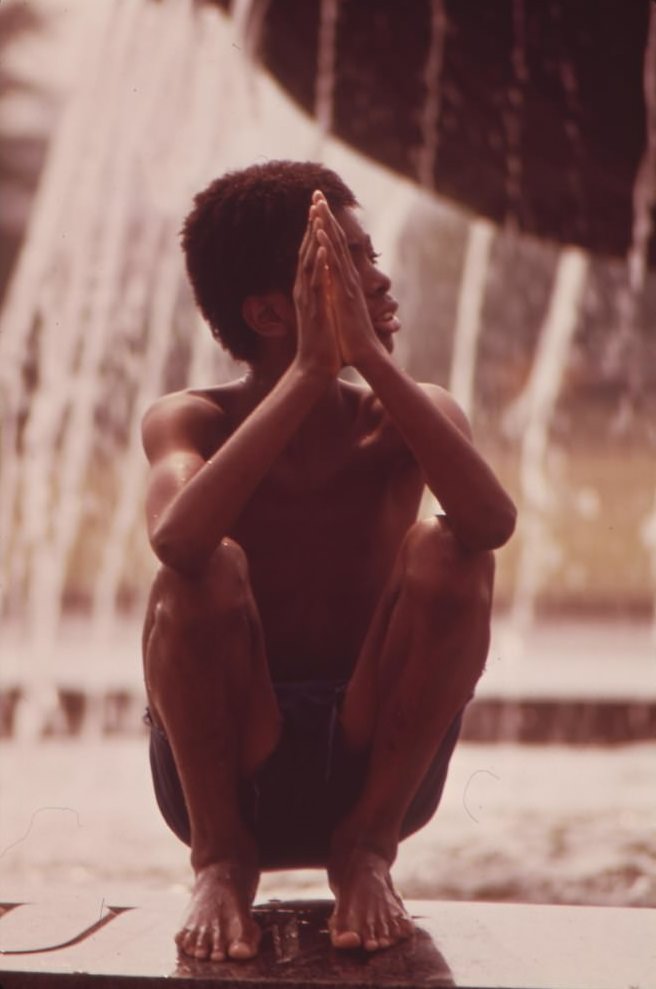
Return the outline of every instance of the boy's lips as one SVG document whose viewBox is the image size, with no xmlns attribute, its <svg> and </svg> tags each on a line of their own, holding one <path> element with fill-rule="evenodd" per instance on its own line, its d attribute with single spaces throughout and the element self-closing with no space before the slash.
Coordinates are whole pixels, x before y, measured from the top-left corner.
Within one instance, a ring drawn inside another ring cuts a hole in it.
<svg viewBox="0 0 656 989">
<path fill-rule="evenodd" d="M 398 308 L 398 303 L 394 302 L 389 304 L 377 314 L 371 318 L 374 325 L 380 332 L 392 334 L 398 331 L 401 325 L 399 320 L 396 315 Z"/>
</svg>

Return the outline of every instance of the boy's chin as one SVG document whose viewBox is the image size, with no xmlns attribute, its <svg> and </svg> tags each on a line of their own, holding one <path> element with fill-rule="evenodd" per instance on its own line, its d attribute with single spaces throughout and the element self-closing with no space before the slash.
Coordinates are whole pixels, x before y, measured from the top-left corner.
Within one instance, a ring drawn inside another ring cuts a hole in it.
<svg viewBox="0 0 656 989">
<path fill-rule="evenodd" d="M 394 347 L 394 342 L 393 335 L 390 333 L 378 331 L 377 335 L 379 339 L 388 353 L 393 353 Z"/>
</svg>

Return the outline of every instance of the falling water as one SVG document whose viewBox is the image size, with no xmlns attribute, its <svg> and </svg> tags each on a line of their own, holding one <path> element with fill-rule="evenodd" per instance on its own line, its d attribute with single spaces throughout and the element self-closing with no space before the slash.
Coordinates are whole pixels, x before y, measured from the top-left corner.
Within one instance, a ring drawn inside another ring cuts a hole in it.
<svg viewBox="0 0 656 989">
<path fill-rule="evenodd" d="M 83 129 L 84 103 L 97 95 L 95 87 L 89 92 L 77 87 L 53 140 L 32 214 L 31 226 L 32 236 L 26 241 L 4 310 L 3 332 L 0 336 L 0 365 L 3 405 L 3 467 L 0 491 L 0 534 L 2 545 L 10 550 L 9 571 L 3 586 L 5 601 L 11 604 L 24 583 L 23 569 L 28 563 L 27 553 L 20 554 L 14 546 L 15 540 L 18 496 L 23 484 L 18 472 L 23 464 L 16 455 L 21 418 L 26 414 L 29 396 L 24 395 L 20 371 L 30 351 L 30 338 L 37 315 L 52 313 L 56 288 L 53 284 L 54 244 L 71 238 L 60 230 L 62 202 L 69 192 L 72 174 L 77 171 L 79 187 L 83 191 L 87 184 L 74 166 Z M 40 381 L 46 389 L 54 389 L 55 382 L 62 380 L 72 345 L 71 334 L 63 335 L 58 324 L 56 333 L 43 337 L 45 367 L 39 370 Z M 84 78 L 90 76 L 93 65 L 102 57 L 109 18 L 99 23 L 97 32 L 93 29 L 87 8 L 88 22 L 81 22 L 77 50 L 86 53 L 86 62 L 79 67 Z M 58 405 L 65 399 L 65 388 L 60 388 L 56 407 L 45 415 L 34 401 L 29 414 L 33 432 L 39 433 L 38 422 L 45 419 L 43 429 L 55 422 Z M 47 490 L 41 483 L 27 489 L 25 494 L 35 502 L 39 496 L 44 500 L 43 512 L 36 510 L 32 528 L 47 515 Z M 71 293 L 58 323 L 65 328 L 71 325 Z M 22 526 L 24 537 L 39 538 L 25 521 Z M 101 12 L 108 14 L 106 6 Z"/>
<path fill-rule="evenodd" d="M 461 276 L 453 335 L 453 346 L 449 382 L 449 390 L 469 418 L 473 416 L 476 366 L 479 340 L 482 330 L 481 317 L 495 226 L 482 218 L 469 223 L 465 254 Z M 436 499 L 426 490 L 421 509 L 421 517 L 432 515 L 441 509 Z"/>
<path fill-rule="evenodd" d="M 435 171 L 438 153 L 442 71 L 447 22 L 444 0 L 431 0 L 431 30 L 430 43 L 424 71 L 425 98 L 421 115 L 421 123 L 422 143 L 418 153 L 417 166 L 417 175 L 420 185 L 432 190 L 435 186 Z"/>
<path fill-rule="evenodd" d="M 567 34 L 561 20 L 563 5 L 552 6 L 552 13 L 556 20 L 556 32 L 561 41 L 561 49 L 556 60 L 560 82 L 564 96 L 564 104 L 563 127 L 570 146 L 570 164 L 566 176 L 570 191 L 570 203 L 579 205 L 579 214 L 577 218 L 578 231 L 580 235 L 580 216 L 585 212 L 586 192 L 581 180 L 585 170 L 582 168 L 584 147 L 581 132 L 582 105 L 578 79 L 568 46 L 562 42 Z"/>
<path fill-rule="evenodd" d="M 509 88 L 507 99 L 508 106 L 503 115 L 506 138 L 506 177 L 505 184 L 507 207 L 507 222 L 512 229 L 517 226 L 522 187 L 522 128 L 526 87 L 529 79 L 526 51 L 525 34 L 525 9 L 524 0 L 513 0 L 513 44 L 511 56 L 513 75 L 513 82 Z"/>
<path fill-rule="evenodd" d="M 520 521 L 520 558 L 514 582 L 515 589 L 506 647 L 510 658 L 518 657 L 527 632 L 532 623 L 538 595 L 547 578 L 560 563 L 560 549 L 551 536 L 549 520 L 557 505 L 557 492 L 550 476 L 549 453 L 549 431 L 580 309 L 586 282 L 588 259 L 582 251 L 567 247 L 560 256 L 549 308 L 544 322 L 530 377 L 524 391 L 506 416 L 505 425 L 514 435 L 520 434 L 520 484 L 522 509 Z M 653 206 L 656 201 L 656 10 L 652 6 L 648 41 L 645 52 L 644 81 L 647 142 L 636 178 L 633 198 L 634 216 L 631 246 L 627 258 L 627 281 L 618 301 L 619 323 L 608 362 L 625 375 L 631 372 L 626 359 L 635 335 L 638 310 L 645 283 Z M 565 129 L 571 144 L 574 163 L 580 159 L 582 142 L 578 121 L 581 109 L 578 85 L 571 61 L 563 58 L 558 63 L 566 104 Z M 656 581 L 656 498 L 653 512 L 641 526 L 642 537 L 652 556 L 652 572 Z M 569 177 L 575 201 L 583 201 L 579 170 L 574 166 Z M 629 381 L 629 390 L 636 394 L 641 387 L 635 378 Z"/>
<path fill-rule="evenodd" d="M 482 326 L 481 313 L 487 279 L 494 227 L 490 222 L 480 219 L 472 222 L 469 227 L 465 257 L 460 284 L 454 332 L 453 354 L 451 364 L 449 389 L 468 416 L 472 416 L 477 347 Z"/>
<path fill-rule="evenodd" d="M 646 147 L 636 178 L 633 195 L 634 217 L 632 243 L 628 258 L 628 285 L 623 297 L 620 332 L 626 336 L 635 325 L 638 300 L 643 290 L 646 276 L 649 246 L 653 233 L 652 212 L 656 204 L 656 7 L 652 4 L 650 10 L 649 34 L 645 54 L 643 79 L 646 111 Z M 656 588 L 656 496 L 653 509 L 641 527 L 640 535 L 650 555 L 653 580 Z M 656 643 L 656 597 L 654 603 L 653 638 Z"/>
<path fill-rule="evenodd" d="M 637 317 L 647 271 L 649 244 L 652 232 L 652 209 L 656 201 L 656 7 L 651 4 L 649 29 L 644 59 L 643 84 L 646 114 L 645 123 L 646 144 L 637 170 L 633 192 L 633 213 L 632 236 L 627 258 L 626 281 L 618 298 L 618 326 L 606 355 L 606 369 L 609 375 L 621 374 L 626 382 L 625 404 L 616 423 L 618 430 L 629 419 L 642 394 L 642 368 L 636 343 Z"/>
<path fill-rule="evenodd" d="M 27 674 L 31 700 L 24 717 L 41 723 L 52 698 L 53 657 L 57 646 L 65 590 L 82 541 L 95 552 L 89 586 L 94 614 L 103 632 L 111 627 L 122 576 L 134 557 L 133 534 L 140 533 L 144 466 L 137 423 L 147 404 L 164 390 L 181 317 L 195 323 L 185 287 L 176 233 L 194 190 L 231 163 L 241 130 L 238 122 L 226 139 L 228 113 L 239 122 L 246 98 L 229 63 L 242 57 L 225 43 L 221 14 L 188 1 L 162 7 L 147 0 L 122 0 L 86 6 L 76 49 L 82 55 L 73 90 L 53 138 L 25 244 L 4 311 L 0 351 L 3 416 L 0 533 L 5 552 L 2 610 L 23 619 L 29 639 Z M 214 366 L 220 364 L 220 350 L 214 346 Z M 197 371 L 199 346 L 192 367 Z"/>
<path fill-rule="evenodd" d="M 61 510 L 56 526 L 51 516 L 54 460 L 63 459 L 58 440 L 67 415 L 72 362 L 80 362 L 78 351 L 85 338 L 78 332 L 82 264 L 86 253 L 93 257 L 90 197 L 91 162 L 100 155 L 95 146 L 103 138 L 99 131 L 83 150 L 85 102 L 98 100 L 101 81 L 91 75 L 95 61 L 108 58 L 106 39 L 121 34 L 121 20 L 117 12 L 113 20 L 107 16 L 81 50 L 86 51 L 90 88 L 80 87 L 63 120 L 53 145 L 34 212 L 33 227 L 35 235 L 28 243 L 10 291 L 2 336 L 3 358 L 0 365 L 7 376 L 3 382 L 3 397 L 6 410 L 3 467 L 2 526 L 5 546 L 10 546 L 5 586 L 10 606 L 20 592 L 25 595 L 25 612 L 33 646 L 30 667 L 33 698 L 38 695 L 41 706 L 52 703 L 51 688 L 42 673 L 57 627 L 62 582 L 67 561 L 56 557 L 53 543 L 68 535 L 73 509 L 70 500 L 71 465 L 64 463 Z M 37 371 L 39 387 L 33 396 L 20 394 L 20 368 L 32 359 L 35 347 L 41 348 Z M 77 177 L 77 191 L 82 208 L 71 224 L 62 207 L 71 193 L 73 176 Z M 67 295 L 62 290 L 62 272 L 73 290 Z M 126 7 L 120 12 L 125 22 L 132 11 Z M 19 462 L 18 449 L 24 454 Z"/>
<path fill-rule="evenodd" d="M 340 0 L 321 0 L 317 55 L 317 70 L 315 82 L 315 100 L 314 115 L 318 129 L 318 138 L 317 157 L 320 157 L 325 137 L 330 133 L 333 123 L 335 73 L 337 46 L 337 30 Z"/>
<path fill-rule="evenodd" d="M 251 65 L 257 56 L 263 27 L 268 5 L 268 0 L 233 0 L 231 7 L 231 15 L 234 33 Z"/>
<path fill-rule="evenodd" d="M 554 569 L 559 560 L 559 552 L 549 533 L 549 517 L 556 505 L 557 496 L 550 474 L 548 457 L 550 428 L 579 314 L 588 268 L 588 258 L 582 250 L 570 247 L 562 250 L 558 263 L 550 302 L 542 328 L 530 376 L 526 386 L 510 413 L 506 425 L 514 432 L 520 432 L 520 484 L 522 511 L 520 521 L 521 552 L 515 583 L 515 595 L 512 609 L 510 654 L 517 653 L 533 620 L 537 596 L 546 576 Z"/>
</svg>

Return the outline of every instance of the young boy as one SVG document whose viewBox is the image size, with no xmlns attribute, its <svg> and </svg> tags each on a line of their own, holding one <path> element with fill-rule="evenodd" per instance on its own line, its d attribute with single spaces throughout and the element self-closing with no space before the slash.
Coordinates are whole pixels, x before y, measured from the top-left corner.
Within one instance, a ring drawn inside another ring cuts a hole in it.
<svg viewBox="0 0 656 989">
<path fill-rule="evenodd" d="M 167 823 L 190 848 L 195 880 L 188 916 L 176 940 L 182 952 L 200 959 L 251 958 L 257 951 L 260 930 L 250 914 L 261 868 L 325 866 L 336 901 L 329 927 L 334 947 L 378 950 L 411 934 L 413 927 L 389 876 L 399 841 L 425 824 L 437 808 L 465 706 L 483 669 L 488 647 L 494 549 L 507 541 L 515 525 L 515 507 L 473 445 L 466 417 L 443 388 L 415 383 L 391 361 L 398 307 L 356 212 L 357 200 L 337 175 L 318 164 L 274 161 L 222 176 L 197 197 L 181 239 L 196 300 L 217 339 L 249 368 L 245 377 L 230 384 L 172 394 L 157 401 L 144 418 L 143 435 L 150 466 L 146 509 L 150 541 L 162 565 L 154 583 L 144 628 L 144 663 L 151 724 L 151 761 L 157 799 Z M 424 484 L 438 497 L 444 515 L 416 522 Z M 340 380 L 345 366 L 356 367 L 367 386 Z"/>
</svg>

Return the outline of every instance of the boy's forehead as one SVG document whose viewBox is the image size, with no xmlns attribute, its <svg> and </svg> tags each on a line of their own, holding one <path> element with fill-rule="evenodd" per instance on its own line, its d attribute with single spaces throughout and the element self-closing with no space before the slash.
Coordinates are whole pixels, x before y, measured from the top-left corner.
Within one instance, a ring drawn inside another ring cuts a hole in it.
<svg viewBox="0 0 656 989">
<path fill-rule="evenodd" d="M 349 242 L 358 241 L 356 242 L 368 241 L 369 235 L 362 225 L 353 207 L 344 207 L 335 211 L 335 217 L 342 228 Z"/>
</svg>

